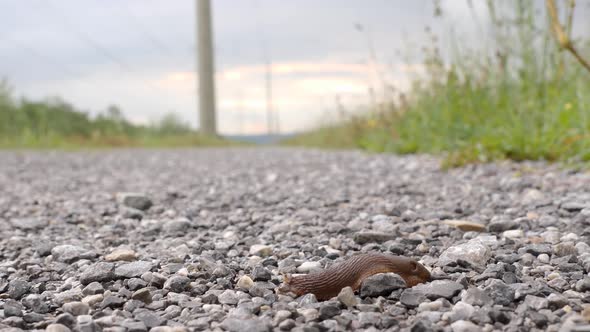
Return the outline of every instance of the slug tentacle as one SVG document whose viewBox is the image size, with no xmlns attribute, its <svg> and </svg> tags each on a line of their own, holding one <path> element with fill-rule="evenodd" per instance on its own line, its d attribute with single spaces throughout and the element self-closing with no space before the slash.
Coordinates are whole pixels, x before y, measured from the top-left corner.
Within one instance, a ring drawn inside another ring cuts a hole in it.
<svg viewBox="0 0 590 332">
<path fill-rule="evenodd" d="M 361 286 L 363 280 L 375 274 L 382 273 L 392 272 L 401 276 L 409 287 L 431 280 L 430 272 L 422 265 L 415 260 L 406 257 L 380 254 L 360 254 L 352 257 L 341 263 L 332 266 L 322 272 L 292 277 L 288 276 L 284 276 L 284 285 L 281 290 L 287 290 L 294 293 L 298 296 L 309 293 L 313 293 L 319 300 L 325 300 L 337 296 L 342 288 L 349 286 L 356 290 Z"/>
</svg>

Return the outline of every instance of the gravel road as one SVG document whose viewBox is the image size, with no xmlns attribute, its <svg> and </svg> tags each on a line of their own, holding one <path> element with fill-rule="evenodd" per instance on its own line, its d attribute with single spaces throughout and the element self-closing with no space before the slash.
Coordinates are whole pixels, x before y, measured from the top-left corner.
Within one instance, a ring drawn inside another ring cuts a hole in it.
<svg viewBox="0 0 590 332">
<path fill-rule="evenodd" d="M 0 152 L 0 330 L 99 331 L 338 331 L 353 330 L 380 331 L 590 331 L 590 174 L 573 172 L 541 163 L 501 163 L 472 166 L 446 171 L 440 169 L 438 159 L 426 156 L 367 155 L 359 152 L 329 152 L 272 148 L 266 149 L 132 150 L 81 152 Z M 343 290 L 337 298 L 320 302 L 311 294 L 296 298 L 275 292 L 285 274 L 313 273 L 360 252 L 380 252 L 417 258 L 436 275 L 449 277 L 407 289 L 396 274 L 377 275 L 365 280 L 359 293 Z M 460 220 L 482 224 L 481 231 L 466 231 L 443 220 Z"/>
</svg>

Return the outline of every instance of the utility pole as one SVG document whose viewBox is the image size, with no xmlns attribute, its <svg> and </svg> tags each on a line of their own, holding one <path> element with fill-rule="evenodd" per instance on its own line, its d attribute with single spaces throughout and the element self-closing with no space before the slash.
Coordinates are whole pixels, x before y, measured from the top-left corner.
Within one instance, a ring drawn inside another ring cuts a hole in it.
<svg viewBox="0 0 590 332">
<path fill-rule="evenodd" d="M 210 0 L 196 0 L 196 12 L 197 20 L 196 24 L 197 48 L 197 58 L 199 97 L 200 131 L 204 134 L 209 135 L 217 135 L 216 121 L 214 67 L 214 55 L 212 37 L 212 25 Z"/>
<path fill-rule="evenodd" d="M 266 104 L 267 110 L 266 108 L 267 122 L 267 134 L 270 136 L 273 132 L 273 117 L 272 88 L 272 63 L 271 65 L 270 57 L 267 52 L 266 57 L 267 57 L 266 62 Z"/>
</svg>

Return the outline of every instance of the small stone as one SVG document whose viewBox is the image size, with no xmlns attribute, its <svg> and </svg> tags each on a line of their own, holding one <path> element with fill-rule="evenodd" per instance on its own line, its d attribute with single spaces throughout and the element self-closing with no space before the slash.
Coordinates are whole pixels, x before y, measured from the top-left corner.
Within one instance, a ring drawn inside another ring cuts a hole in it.
<svg viewBox="0 0 590 332">
<path fill-rule="evenodd" d="M 165 325 L 166 321 L 166 319 L 160 316 L 155 313 L 148 310 L 143 309 L 139 309 L 134 312 L 134 318 L 144 323 L 147 328 L 151 328 L 153 327 Z"/>
<path fill-rule="evenodd" d="M 248 276 L 246 275 L 242 275 L 244 276 L 240 277 L 236 285 L 239 288 L 249 290 L 254 284 L 253 280 Z"/>
<path fill-rule="evenodd" d="M 117 198 L 123 205 L 140 210 L 144 211 L 150 208 L 153 204 L 151 200 L 145 195 L 137 193 L 118 193 Z"/>
<path fill-rule="evenodd" d="M 315 295 L 310 293 L 308 294 L 306 294 L 299 299 L 299 301 L 300 305 L 304 307 L 309 305 L 312 304 L 318 303 L 318 301 Z"/>
<path fill-rule="evenodd" d="M 543 309 L 548 308 L 548 300 L 545 298 L 543 298 L 531 295 L 526 295 L 524 302 L 525 303 L 531 308 L 537 311 Z"/>
<path fill-rule="evenodd" d="M 261 266 L 256 266 L 252 271 L 252 276 L 255 281 L 267 281 L 271 279 L 272 277 L 271 272 L 267 269 Z"/>
<path fill-rule="evenodd" d="M 561 257 L 572 255 L 577 255 L 577 250 L 575 246 L 571 243 L 563 242 L 565 243 L 560 243 L 555 245 L 553 248 L 553 252 L 556 256 Z"/>
<path fill-rule="evenodd" d="M 334 303 L 327 303 L 323 305 L 319 308 L 319 318 L 320 320 L 324 320 L 329 319 L 341 313 L 341 310 L 338 305 L 338 302 Z"/>
<path fill-rule="evenodd" d="M 352 307 L 358 304 L 359 303 L 358 299 L 355 295 L 354 292 L 351 287 L 347 286 L 341 290 L 337 297 L 339 301 L 343 304 L 348 307 Z"/>
<path fill-rule="evenodd" d="M 481 232 L 485 231 L 485 225 L 473 222 L 462 220 L 443 220 L 442 223 L 449 226 L 454 227 L 462 231 L 466 232 L 470 231 Z"/>
<path fill-rule="evenodd" d="M 86 249 L 82 247 L 71 245 L 59 245 L 52 248 L 51 253 L 55 260 L 60 262 L 71 263 L 78 260 L 83 259 L 92 259 L 98 256 L 94 251 Z"/>
<path fill-rule="evenodd" d="M 493 321 L 491 322 L 497 322 L 503 324 L 508 324 L 511 320 L 510 314 L 508 312 L 494 308 L 488 312 L 488 314 L 489 318 Z"/>
<path fill-rule="evenodd" d="M 76 322 L 76 317 L 68 313 L 64 313 L 56 317 L 55 322 L 55 323 L 64 325 L 68 327 L 72 328 L 75 326 Z"/>
<path fill-rule="evenodd" d="M 451 263 L 455 263 L 459 260 L 463 260 L 468 262 L 473 265 L 480 266 L 485 266 L 492 254 L 491 249 L 485 244 L 478 239 L 474 239 L 465 243 L 447 248 L 439 257 L 438 264 L 442 266 L 448 265 Z"/>
<path fill-rule="evenodd" d="M 275 313 L 273 321 L 273 325 L 277 326 L 278 325 L 285 320 L 291 317 L 292 315 L 291 311 L 287 310 L 279 310 L 275 312 Z"/>
<path fill-rule="evenodd" d="M 579 255 L 581 255 L 585 253 L 590 253 L 590 245 L 586 243 L 582 242 L 578 242 L 575 246 L 577 251 Z"/>
<path fill-rule="evenodd" d="M 519 226 L 515 221 L 507 219 L 500 219 L 496 220 L 492 219 L 488 226 L 488 231 L 491 233 L 500 233 L 508 230 L 517 229 Z"/>
<path fill-rule="evenodd" d="M 116 267 L 114 271 L 115 276 L 119 278 L 130 278 L 139 277 L 143 274 L 151 270 L 153 266 L 152 262 L 144 261 L 134 261 L 136 262 L 125 263 Z"/>
<path fill-rule="evenodd" d="M 121 322 L 121 327 L 127 332 L 146 332 L 149 330 L 148 329 L 144 322 L 140 321 L 136 321 L 131 319 L 126 319 Z"/>
<path fill-rule="evenodd" d="M 97 282 L 90 282 L 82 291 L 82 293 L 85 295 L 91 295 L 100 294 L 104 292 L 104 289 L 101 283 Z"/>
<path fill-rule="evenodd" d="M 162 230 L 167 233 L 172 234 L 186 233 L 192 226 L 192 225 L 189 219 L 182 217 L 183 218 L 178 218 L 167 222 L 163 225 Z"/>
<path fill-rule="evenodd" d="M 238 303 L 238 298 L 234 290 L 225 290 L 219 295 L 218 296 L 218 301 L 222 304 L 234 305 Z"/>
<path fill-rule="evenodd" d="M 536 189 L 527 189 L 523 194 L 521 200 L 522 204 L 524 205 L 528 205 L 536 203 L 545 200 L 545 195 L 540 191 Z"/>
<path fill-rule="evenodd" d="M 524 251 L 533 255 L 537 256 L 544 253 L 545 254 L 550 254 L 552 253 L 552 249 L 550 245 L 546 244 L 531 244 L 524 247 Z"/>
<path fill-rule="evenodd" d="M 358 321 L 361 328 L 366 328 L 371 326 L 375 327 L 379 325 L 381 317 L 382 314 L 377 312 L 362 312 L 358 314 Z"/>
<path fill-rule="evenodd" d="M 77 317 L 76 322 L 77 320 L 77 330 L 81 332 L 93 332 L 98 330 L 98 326 L 96 324 L 93 320 L 92 316 L 88 315 L 82 315 Z"/>
<path fill-rule="evenodd" d="M 444 306 L 442 301 L 439 299 L 437 300 L 432 302 L 426 302 L 420 303 L 417 309 L 418 312 L 433 311 L 441 311 L 441 310 Z"/>
<path fill-rule="evenodd" d="M 461 298 L 463 302 L 473 305 L 482 307 L 488 305 L 492 303 L 492 300 L 485 291 L 480 289 L 476 287 L 471 287 L 461 293 Z"/>
<path fill-rule="evenodd" d="M 266 257 L 272 255 L 272 247 L 265 245 L 256 244 L 251 246 L 249 251 L 250 255 L 254 255 L 262 257 Z"/>
<path fill-rule="evenodd" d="M 515 292 L 507 285 L 503 281 L 496 279 L 491 279 L 492 281 L 488 286 L 483 289 L 489 297 L 493 299 L 494 303 L 500 305 L 508 305 L 513 302 L 515 296 Z"/>
<path fill-rule="evenodd" d="M 90 309 L 89 305 L 82 302 L 68 302 L 70 303 L 65 303 L 62 307 L 63 311 L 71 314 L 74 316 L 86 315 L 89 313 Z"/>
<path fill-rule="evenodd" d="M 590 291 L 590 277 L 585 277 L 585 278 L 578 281 L 575 286 L 576 291 L 581 292 L 586 292 Z"/>
<path fill-rule="evenodd" d="M 10 298 L 17 300 L 19 299 L 29 291 L 31 287 L 31 283 L 28 282 L 23 280 L 16 279 L 11 281 L 10 281 L 8 285 L 8 291 L 7 293 Z"/>
<path fill-rule="evenodd" d="M 563 209 L 571 212 L 580 211 L 588 207 L 587 206 L 587 205 L 581 202 L 575 201 L 568 201 L 561 204 L 561 208 Z"/>
<path fill-rule="evenodd" d="M 250 332 L 267 332 L 272 331 L 272 327 L 270 322 L 260 318 L 246 319 L 226 318 L 222 323 L 223 328 L 231 332 L 247 331 Z"/>
<path fill-rule="evenodd" d="M 63 292 L 58 293 L 54 294 L 54 298 L 56 302 L 56 304 L 60 305 L 60 306 L 67 302 L 78 301 L 79 301 L 84 297 L 80 288 L 73 288 L 75 289 L 70 289 Z"/>
<path fill-rule="evenodd" d="M 189 285 L 191 280 L 188 277 L 179 275 L 176 275 L 171 277 L 166 281 L 163 288 L 174 292 L 179 293 L 183 292 L 188 285 Z"/>
<path fill-rule="evenodd" d="M 149 332 L 180 332 L 179 330 L 169 326 L 157 326 L 150 329 Z"/>
<path fill-rule="evenodd" d="M 31 217 L 27 218 L 21 218 L 9 219 L 10 224 L 14 227 L 26 231 L 30 231 L 46 227 L 48 224 L 48 220 L 43 218 L 37 217 Z"/>
<path fill-rule="evenodd" d="M 547 316 L 543 314 L 536 311 L 529 311 L 527 314 L 528 316 L 535 325 L 535 326 L 539 328 L 543 328 L 547 326 L 549 322 Z"/>
<path fill-rule="evenodd" d="M 377 274 L 365 279 L 361 285 L 360 293 L 361 297 L 367 297 L 388 296 L 392 292 L 398 289 L 405 288 L 406 286 L 405 281 L 401 277 L 396 274 L 390 273 L 380 273 L 382 274 Z"/>
<path fill-rule="evenodd" d="M 410 308 L 414 308 L 419 306 L 422 303 L 427 300 L 426 294 L 422 291 L 418 290 L 414 288 L 410 288 L 403 291 L 401 296 L 400 298 L 400 302 L 405 306 Z"/>
<path fill-rule="evenodd" d="M 459 301 L 453 307 L 450 313 L 449 317 L 449 321 L 452 322 L 463 320 L 469 320 L 470 317 L 474 314 L 475 310 L 475 308 L 471 305 L 465 302 Z"/>
<path fill-rule="evenodd" d="M 23 316 L 23 320 L 27 323 L 34 323 L 43 321 L 45 318 L 46 317 L 42 314 L 41 314 L 33 312 L 29 313 L 25 313 Z"/>
<path fill-rule="evenodd" d="M 35 323 L 41 322 L 45 320 L 45 315 L 33 312 L 29 313 L 25 313 L 23 316 L 23 319 L 25 322 L 30 324 Z"/>
<path fill-rule="evenodd" d="M 120 212 L 122 217 L 128 219 L 138 220 L 142 220 L 144 216 L 144 212 L 138 209 L 133 208 L 129 207 L 123 207 Z"/>
<path fill-rule="evenodd" d="M 305 323 L 317 320 L 319 317 L 319 312 L 317 309 L 311 308 L 304 308 L 302 309 L 298 309 L 298 313 L 302 316 L 303 316 Z"/>
<path fill-rule="evenodd" d="M 23 315 L 22 309 L 23 309 L 22 305 L 19 303 L 15 301 L 10 300 L 6 302 L 5 301 L 3 308 L 4 316 L 7 317 L 22 317 Z"/>
<path fill-rule="evenodd" d="M 353 240 L 358 244 L 363 245 L 369 243 L 382 243 L 388 241 L 393 240 L 397 237 L 393 234 L 388 234 L 380 232 L 375 232 L 363 231 L 355 234 Z"/>
<path fill-rule="evenodd" d="M 112 263 L 103 262 L 99 262 L 89 266 L 88 266 L 80 276 L 80 282 L 85 285 L 95 282 L 104 282 L 112 280 L 115 278 L 115 265 Z"/>
<path fill-rule="evenodd" d="M 478 331 L 479 327 L 473 323 L 469 321 L 464 320 L 460 320 L 451 324 L 451 330 L 454 332 L 467 332 Z"/>
<path fill-rule="evenodd" d="M 426 332 L 435 331 L 433 324 L 430 320 L 419 319 L 415 319 L 409 331 L 412 332 Z"/>
<path fill-rule="evenodd" d="M 548 303 L 549 307 L 550 308 L 554 310 L 556 309 L 560 309 L 568 305 L 568 300 L 564 295 L 555 293 L 551 293 L 547 298 Z"/>
<path fill-rule="evenodd" d="M 105 256 L 105 260 L 110 262 L 119 261 L 134 261 L 136 258 L 136 253 L 134 250 L 128 249 L 118 249 Z"/>
<path fill-rule="evenodd" d="M 520 229 L 515 229 L 517 230 L 508 230 L 503 232 L 502 235 L 502 236 L 506 238 L 513 239 L 523 238 L 524 236 L 524 231 Z"/>
<path fill-rule="evenodd" d="M 131 297 L 132 299 L 144 302 L 144 303 L 148 304 L 152 302 L 152 296 L 150 290 L 147 288 L 143 288 L 134 292 Z"/>
<path fill-rule="evenodd" d="M 122 298 L 117 296 L 110 295 L 105 297 L 101 303 L 101 308 L 108 308 L 106 307 L 113 308 L 118 308 L 122 307 L 125 303 L 125 299 Z"/>
<path fill-rule="evenodd" d="M 316 271 L 322 269 L 322 266 L 320 262 L 314 261 L 312 262 L 306 262 L 302 263 L 298 268 L 297 266 L 297 271 L 301 273 L 308 273 L 314 271 Z"/>
<path fill-rule="evenodd" d="M 48 332 L 68 332 L 72 331 L 66 326 L 61 324 L 55 323 L 54 324 L 50 324 L 47 326 L 45 331 Z"/>
<path fill-rule="evenodd" d="M 94 295 L 89 295 L 85 297 L 81 300 L 81 302 L 86 304 L 91 307 L 93 307 L 97 304 L 102 302 L 104 298 L 105 297 L 101 294 L 96 294 Z"/>
<path fill-rule="evenodd" d="M 540 263 L 547 264 L 550 262 L 550 258 L 549 255 L 545 254 L 540 254 L 537 258 L 537 259 Z"/>
<path fill-rule="evenodd" d="M 426 298 L 433 300 L 440 298 L 450 299 L 461 292 L 464 288 L 464 286 L 456 282 L 448 280 L 435 280 L 431 282 L 426 284 L 419 284 L 410 289 L 418 292 L 420 292 L 426 296 Z M 406 293 L 409 289 L 407 289 L 403 292 Z"/>
<path fill-rule="evenodd" d="M 144 280 L 139 278 L 132 278 L 127 280 L 127 288 L 132 291 L 138 290 L 138 289 L 146 287 L 148 283 Z M 165 281 L 165 280 L 161 283 L 162 286 Z"/>
<path fill-rule="evenodd" d="M 294 329 L 296 325 L 296 324 L 295 320 L 291 319 L 287 319 L 283 321 L 278 326 L 281 331 L 290 331 Z"/>
<path fill-rule="evenodd" d="M 44 297 L 40 295 L 36 294 L 29 294 L 21 300 L 22 304 L 23 304 L 34 312 L 44 314 L 50 312 L 51 308 L 50 307 L 50 302 Z"/>
</svg>

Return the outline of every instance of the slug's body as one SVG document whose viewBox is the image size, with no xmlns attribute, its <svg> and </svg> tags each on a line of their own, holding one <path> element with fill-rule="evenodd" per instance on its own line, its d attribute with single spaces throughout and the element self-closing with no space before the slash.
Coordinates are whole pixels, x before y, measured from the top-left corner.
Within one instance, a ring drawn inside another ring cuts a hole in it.
<svg viewBox="0 0 590 332">
<path fill-rule="evenodd" d="M 428 281 L 431 277 L 430 272 L 423 266 L 415 260 L 405 257 L 380 254 L 360 254 L 352 257 L 321 272 L 286 278 L 285 285 L 281 290 L 295 293 L 298 296 L 309 293 L 313 293 L 319 301 L 329 299 L 338 295 L 342 288 L 349 286 L 356 291 L 360 286 L 364 279 L 375 274 L 382 273 L 392 272 L 401 276 L 409 287 Z"/>
</svg>

